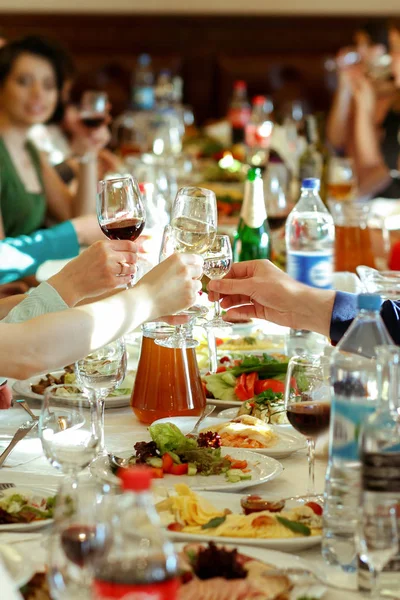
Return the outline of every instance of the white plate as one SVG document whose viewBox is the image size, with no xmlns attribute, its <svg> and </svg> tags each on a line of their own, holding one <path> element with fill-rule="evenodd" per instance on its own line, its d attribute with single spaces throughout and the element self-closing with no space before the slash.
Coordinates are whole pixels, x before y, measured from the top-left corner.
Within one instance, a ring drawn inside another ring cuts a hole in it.
<svg viewBox="0 0 400 600">
<path fill-rule="evenodd" d="M 212 536 L 208 533 L 204 535 L 180 532 L 176 532 L 167 530 L 168 536 L 175 540 L 184 541 L 197 541 L 201 542 L 214 541 L 220 543 L 235 544 L 239 543 L 246 545 L 274 549 L 286 552 L 295 552 L 307 549 L 320 544 L 322 536 L 314 536 L 279 539 L 240 538 Z M 210 502 L 219 510 L 230 509 L 233 513 L 242 514 L 242 510 L 240 502 L 243 495 L 239 494 L 230 494 L 210 492 L 202 492 L 200 495 Z M 291 508 L 295 506 L 302 505 L 302 501 L 289 500 L 286 504 L 287 508 Z M 275 495 L 265 495 L 266 498 L 280 498 Z M 161 500 L 161 497 L 156 497 L 157 501 Z"/>
<path fill-rule="evenodd" d="M 17 381 L 14 383 L 13 388 L 15 395 L 29 399 L 41 404 L 44 399 L 43 395 L 34 393 L 31 388 L 31 384 L 37 384 L 39 380 L 45 377 L 45 374 L 33 377 L 27 380 Z M 127 395 L 113 396 L 106 398 L 105 407 L 107 409 L 111 409 L 125 407 L 130 405 L 131 394 Z M 64 371 L 61 370 L 51 373 L 58 378 Z M 88 403 L 86 407 L 90 407 Z M 71 403 L 73 400 L 71 397 Z"/>
<path fill-rule="evenodd" d="M 284 458 L 301 449 L 305 448 L 306 444 L 304 436 L 297 434 L 293 428 L 293 432 L 289 432 L 278 426 L 271 425 L 272 430 L 279 436 L 279 440 L 277 444 L 269 448 L 254 448 L 248 449 L 255 453 L 276 458 Z M 185 435 L 192 430 L 198 418 L 196 417 L 174 417 L 170 418 L 165 418 L 154 422 L 153 424 L 172 423 L 176 425 Z M 230 419 L 220 418 L 221 412 L 217 417 L 210 417 L 205 419 L 201 425 L 201 430 L 228 422 L 226 421 Z M 223 446 L 227 448 L 233 448 L 230 446 Z"/>
<path fill-rule="evenodd" d="M 56 491 L 50 488 L 43 488 L 30 485 L 21 485 L 19 484 L 15 487 L 6 489 L 0 491 L 0 498 L 20 492 L 25 495 L 31 497 L 38 497 L 47 498 L 56 495 Z M 44 519 L 46 520 L 35 521 L 28 523 L 22 523 L 0 524 L 0 533 L 8 531 L 24 531 L 29 532 L 37 530 L 50 525 L 53 521 L 53 519 Z"/>
<path fill-rule="evenodd" d="M 0 544 L 0 558 L 14 583 L 15 587 L 15 590 L 19 590 L 23 586 L 31 579 L 35 572 L 35 570 L 27 557 L 22 555 L 16 550 L 15 545 L 7 544 Z"/>
<path fill-rule="evenodd" d="M 239 407 L 235 408 L 231 408 L 222 410 L 218 413 L 218 418 L 221 418 L 225 420 L 230 420 L 236 418 L 238 415 Z M 284 424 L 274 424 L 274 426 L 279 428 L 279 429 L 283 428 L 292 430 L 291 431 L 291 433 L 297 433 L 295 429 L 288 423 Z M 211 404 L 211 399 L 210 402 Z"/>
<path fill-rule="evenodd" d="M 275 567 L 279 569 L 295 568 L 304 569 L 313 573 L 324 581 L 326 581 L 326 577 L 323 571 L 319 568 L 315 566 L 312 562 L 295 555 L 279 551 L 262 548 L 253 548 L 242 545 L 236 545 L 237 539 L 235 543 L 235 548 L 237 548 L 238 552 Z M 291 600 L 300 600 L 300 598 L 322 598 L 326 591 L 326 587 L 322 584 L 318 584 L 308 585 L 307 588 L 295 586 L 290 596 Z M 180 543 L 175 543 L 174 546 L 178 552 L 182 550 L 186 544 Z M 226 541 L 219 538 L 219 545 L 229 546 Z M 208 542 L 203 539 L 204 544 Z"/>
<path fill-rule="evenodd" d="M 235 483 L 230 483 L 225 476 L 225 474 L 205 476 L 199 475 L 191 476 L 185 475 L 177 476 L 166 474 L 162 480 L 155 480 L 155 483 L 161 483 L 169 488 L 173 487 L 177 483 L 182 483 L 187 484 L 192 490 L 209 490 L 230 492 L 231 491 L 236 491 L 264 483 L 276 477 L 282 473 L 283 469 L 282 465 L 275 459 L 257 454 L 248 450 L 232 448 L 222 448 L 222 455 L 228 455 L 237 460 L 247 460 L 249 469 L 253 478 Z M 110 468 L 108 457 L 100 456 L 91 463 L 90 467 L 90 471 L 92 475 L 103 482 L 115 484 L 119 483 L 118 479 L 112 472 Z M 121 453 L 122 458 L 128 457 L 132 455 L 132 451 Z"/>
</svg>

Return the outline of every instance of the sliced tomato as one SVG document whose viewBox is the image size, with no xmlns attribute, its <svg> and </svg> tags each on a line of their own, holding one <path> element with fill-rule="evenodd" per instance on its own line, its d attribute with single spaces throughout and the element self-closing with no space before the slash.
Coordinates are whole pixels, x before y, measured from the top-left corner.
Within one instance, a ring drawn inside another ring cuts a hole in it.
<svg viewBox="0 0 400 600">
<path fill-rule="evenodd" d="M 164 476 L 163 468 L 162 467 L 158 468 L 154 467 L 151 467 L 152 475 L 153 478 L 163 478 Z"/>
<path fill-rule="evenodd" d="M 223 366 L 219 366 L 217 369 L 216 373 L 219 373 L 226 372 L 227 368 L 226 367 L 222 365 Z"/>
<path fill-rule="evenodd" d="M 244 387 L 246 387 L 246 374 L 244 373 L 240 375 L 238 379 L 238 383 Z"/>
<path fill-rule="evenodd" d="M 243 401 L 243 402 L 249 399 L 248 397 L 248 393 L 244 385 L 237 383 L 234 389 L 235 394 L 239 400 Z"/>
<path fill-rule="evenodd" d="M 269 389 L 276 393 L 285 393 L 285 383 L 281 381 L 273 379 L 266 379 L 264 380 L 259 380 L 255 382 L 255 394 L 259 394 Z"/>
<path fill-rule="evenodd" d="M 167 527 L 168 530 L 171 531 L 179 532 L 183 530 L 184 526 L 182 524 L 175 522 L 174 523 L 170 523 Z"/>
<path fill-rule="evenodd" d="M 187 463 L 184 463 L 180 464 L 173 464 L 171 468 L 170 469 L 169 473 L 173 475 L 184 475 L 188 473 L 188 465 Z"/>
<path fill-rule="evenodd" d="M 233 469 L 237 469 L 242 470 L 247 468 L 248 464 L 246 460 L 238 460 L 230 459 L 231 463 L 231 468 Z"/>
<path fill-rule="evenodd" d="M 246 375 L 246 384 L 245 386 L 247 390 L 249 398 L 253 398 L 255 394 L 255 384 L 258 379 L 258 374 L 254 372 Z"/>
<path fill-rule="evenodd" d="M 162 457 L 163 466 L 162 467 L 164 473 L 170 473 L 170 470 L 172 466 L 174 463 L 172 458 L 169 453 L 165 453 Z"/>
<path fill-rule="evenodd" d="M 216 345 L 219 346 L 223 344 L 224 342 L 224 340 L 220 338 L 216 338 Z"/>
<path fill-rule="evenodd" d="M 230 358 L 227 356 L 223 356 L 220 360 L 219 362 L 221 363 L 230 362 Z"/>
<path fill-rule="evenodd" d="M 267 527 L 272 525 L 276 523 L 275 519 L 274 518 L 267 515 L 263 515 L 255 518 L 251 523 L 252 526 L 257 528 L 258 527 Z"/>
<path fill-rule="evenodd" d="M 307 506 L 311 508 L 316 515 L 322 515 L 323 513 L 323 509 L 321 505 L 315 502 L 311 501 L 305 504 L 305 506 Z"/>
</svg>

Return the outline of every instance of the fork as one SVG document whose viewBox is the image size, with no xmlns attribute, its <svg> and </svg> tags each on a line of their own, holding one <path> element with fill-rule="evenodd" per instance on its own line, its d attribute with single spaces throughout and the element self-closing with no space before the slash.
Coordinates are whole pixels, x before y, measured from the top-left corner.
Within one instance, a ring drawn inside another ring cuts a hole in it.
<svg viewBox="0 0 400 600">
<path fill-rule="evenodd" d="M 14 436 L 9 444 L 0 456 L 0 467 L 2 467 L 4 463 L 8 456 L 17 444 L 20 441 L 37 425 L 38 421 L 27 421 L 21 425 L 16 432 Z"/>
<path fill-rule="evenodd" d="M 199 435 L 199 428 L 203 420 L 207 417 L 215 410 L 216 406 L 211 404 L 210 405 L 206 405 L 203 411 L 203 412 L 199 418 L 196 422 L 193 428 L 190 432 L 186 434 L 186 438 L 187 437 L 194 439 L 197 439 Z"/>
<path fill-rule="evenodd" d="M 17 486 L 13 483 L 0 483 L 0 492 L 10 488 L 16 487 Z"/>
<path fill-rule="evenodd" d="M 16 404 L 17 402 L 31 417 L 33 421 L 38 421 L 39 419 L 39 417 L 34 414 L 30 408 L 28 404 L 25 400 L 21 399 L 20 400 L 16 400 Z"/>
</svg>

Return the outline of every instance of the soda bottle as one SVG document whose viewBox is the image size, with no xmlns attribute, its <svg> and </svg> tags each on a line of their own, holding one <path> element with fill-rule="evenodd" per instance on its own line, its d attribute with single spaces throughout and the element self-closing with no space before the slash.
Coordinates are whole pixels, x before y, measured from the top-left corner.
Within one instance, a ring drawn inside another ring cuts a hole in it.
<svg viewBox="0 0 400 600">
<path fill-rule="evenodd" d="M 138 65 L 134 75 L 133 98 L 135 108 L 139 110 L 152 110 L 154 105 L 154 75 L 151 66 L 151 58 L 149 54 L 141 54 L 138 59 Z"/>
<path fill-rule="evenodd" d="M 332 392 L 329 460 L 327 472 L 324 499 L 322 554 L 327 563 L 339 567 L 346 572 L 355 571 L 357 562 L 356 557 L 355 536 L 358 520 L 360 501 L 360 478 L 359 435 L 362 422 L 377 409 L 378 385 L 376 370 L 376 347 L 391 344 L 391 339 L 380 316 L 381 297 L 369 294 L 361 294 L 358 298 L 359 314 L 333 352 L 331 358 L 331 386 Z"/>
<path fill-rule="evenodd" d="M 128 600 L 146 598 L 153 600 L 175 600 L 179 583 L 177 573 L 177 558 L 172 544 L 164 537 L 159 518 L 154 505 L 150 489 L 152 479 L 151 470 L 146 467 L 137 467 L 120 472 L 124 494 L 119 497 L 116 506 L 116 513 L 113 519 L 113 544 L 110 551 L 103 561 L 95 566 L 93 594 L 95 600 L 123 599 Z"/>
<path fill-rule="evenodd" d="M 251 116 L 251 107 L 247 97 L 247 87 L 245 81 L 236 81 L 233 90 L 233 94 L 228 113 L 228 119 L 232 128 L 232 140 L 233 144 L 244 142 L 245 136 L 245 128 Z"/>
<path fill-rule="evenodd" d="M 313 287 L 328 289 L 332 287 L 332 281 L 334 257 L 334 246 L 335 232 L 333 218 L 323 203 L 318 193 L 320 184 L 319 180 L 314 178 L 303 179 L 301 190 L 301 197 L 287 218 L 285 231 L 287 258 L 287 271 L 289 275 L 298 281 Z"/>
<path fill-rule="evenodd" d="M 250 168 L 247 175 L 243 202 L 240 215 L 240 219 L 237 232 L 234 239 L 233 246 L 233 256 L 234 262 L 258 259 L 269 259 L 271 254 L 270 232 L 265 205 L 262 175 L 260 169 L 256 168 Z"/>
</svg>

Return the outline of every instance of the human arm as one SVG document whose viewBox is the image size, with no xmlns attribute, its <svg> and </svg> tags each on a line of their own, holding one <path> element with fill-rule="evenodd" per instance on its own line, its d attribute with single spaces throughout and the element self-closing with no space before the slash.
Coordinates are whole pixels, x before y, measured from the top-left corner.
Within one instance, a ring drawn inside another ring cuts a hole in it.
<svg viewBox="0 0 400 600">
<path fill-rule="evenodd" d="M 371 83 L 366 76 L 360 76 L 354 83 L 353 87 L 354 91 L 355 107 L 355 150 L 360 169 L 370 169 L 384 165 L 384 159 L 380 150 L 378 131 L 375 115 L 376 107 L 376 97 Z"/>
<path fill-rule="evenodd" d="M 332 105 L 327 118 L 326 131 L 327 140 L 337 152 L 345 148 L 349 137 L 349 133 L 353 99 L 352 92 L 347 73 L 339 72 L 338 79 L 338 86 L 333 99 Z"/>
<path fill-rule="evenodd" d="M 177 254 L 168 258 L 149 272 L 131 289 L 122 292 L 104 300 L 58 313 L 47 314 L 23 323 L 15 324 L 0 323 L 0 361 L 3 376 L 24 379 L 38 373 L 55 369 L 63 365 L 72 363 L 130 331 L 146 321 L 157 319 L 165 314 L 172 314 L 187 308 L 195 302 L 196 296 L 201 287 L 201 282 L 197 279 L 201 276 L 203 261 L 200 257 L 190 254 Z"/>
</svg>

